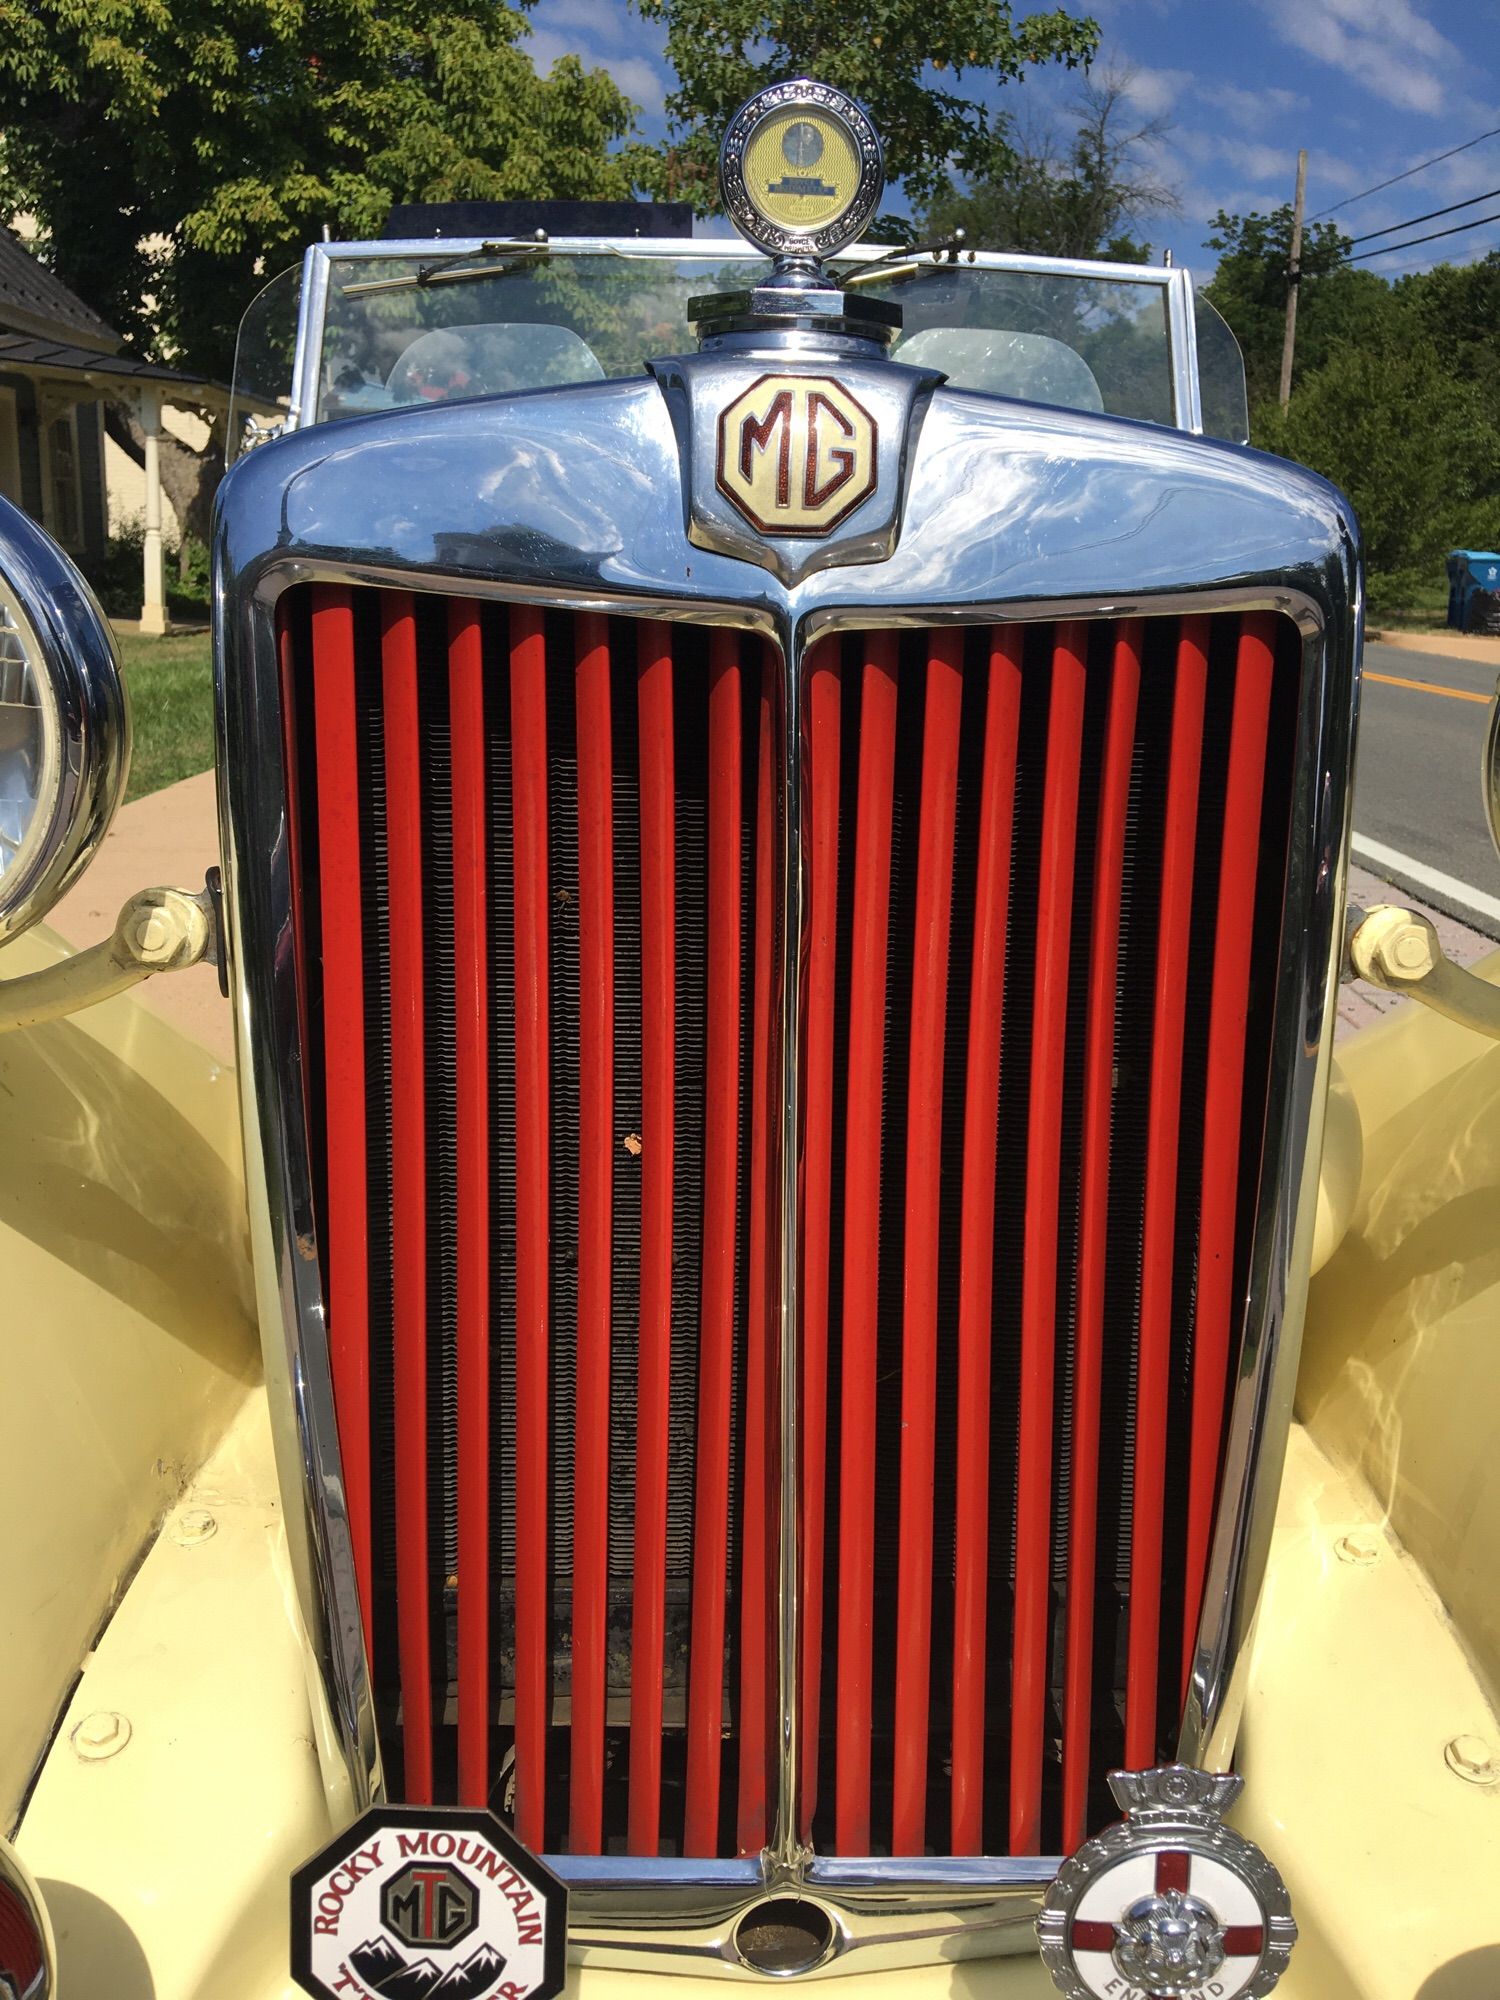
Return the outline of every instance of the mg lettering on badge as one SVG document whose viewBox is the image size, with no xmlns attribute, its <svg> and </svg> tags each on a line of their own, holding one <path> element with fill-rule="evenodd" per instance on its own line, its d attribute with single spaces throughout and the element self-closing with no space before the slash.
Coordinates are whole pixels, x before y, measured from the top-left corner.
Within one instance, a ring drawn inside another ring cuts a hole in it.
<svg viewBox="0 0 1500 2000">
<path fill-rule="evenodd" d="M 719 489 L 758 532 L 767 536 L 824 536 L 871 496 L 877 484 L 878 427 L 870 412 L 834 377 L 762 375 L 726 407 L 719 418 L 716 481 Z"/>
<path fill-rule="evenodd" d="M 446 1947 L 455 1944 L 475 1929 L 478 1921 L 478 1898 L 475 1885 L 454 1867 L 444 1863 L 410 1863 L 382 1886 L 382 1918 L 388 1929 L 410 1946 L 437 1944 Z"/>
</svg>

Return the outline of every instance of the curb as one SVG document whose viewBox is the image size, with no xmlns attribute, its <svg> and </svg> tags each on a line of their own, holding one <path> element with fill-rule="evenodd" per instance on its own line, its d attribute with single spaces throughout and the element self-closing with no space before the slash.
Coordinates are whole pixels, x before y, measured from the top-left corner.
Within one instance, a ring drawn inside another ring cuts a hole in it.
<svg viewBox="0 0 1500 2000">
<path fill-rule="evenodd" d="M 1426 654 L 1435 654 L 1492 665 L 1500 671 L 1500 637 L 1453 632 L 1433 633 L 1415 633 L 1372 628 L 1365 633 L 1367 641 L 1380 643 L 1397 649 Z"/>
</svg>

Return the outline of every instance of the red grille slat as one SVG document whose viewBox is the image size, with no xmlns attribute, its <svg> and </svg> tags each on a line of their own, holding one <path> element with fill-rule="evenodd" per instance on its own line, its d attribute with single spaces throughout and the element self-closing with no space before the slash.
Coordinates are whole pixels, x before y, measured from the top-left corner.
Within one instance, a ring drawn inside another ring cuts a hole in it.
<svg viewBox="0 0 1500 2000">
<path fill-rule="evenodd" d="M 861 686 L 847 1099 L 841 1424 L 841 1484 L 836 1761 L 836 1846 L 843 1855 L 871 1852 L 870 1821 L 878 1284 L 881 1181 L 880 1153 L 891 858 L 891 819 L 897 712 L 897 646 L 894 634 L 876 633 L 866 640 Z"/>
<path fill-rule="evenodd" d="M 951 630 L 933 636 L 928 652 L 908 1083 L 899 1586 L 894 1726 L 893 1847 L 899 1854 L 921 1854 L 925 1847 L 933 1571 L 933 1486 L 935 1473 L 938 1268 L 944 1046 L 962 693 L 963 633 Z"/>
<path fill-rule="evenodd" d="M 768 1839 L 770 1802 L 769 1707 L 774 1636 L 772 1509 L 772 1297 L 769 1162 L 774 1103 L 771 1079 L 771 1022 L 775 884 L 774 867 L 773 759 L 772 672 L 762 672 L 758 716 L 754 898 L 754 945 L 751 998 L 751 1085 L 748 1213 L 740 1659 L 740 1741 L 736 1847 L 741 1854 L 758 1854 Z"/>
<path fill-rule="evenodd" d="M 1106 1290 L 1119 940 L 1130 778 L 1141 670 L 1142 624 L 1136 620 L 1121 623 L 1112 649 L 1108 712 L 1096 827 L 1081 1148 L 1073 1396 L 1072 1477 L 1063 1723 L 1063 1848 L 1070 1853 L 1085 1837 L 1090 1761 L 1100 1426 Z"/>
<path fill-rule="evenodd" d="M 1010 1837 L 1013 1854 L 1035 1853 L 1039 1843 L 1049 1635 L 1053 1412 L 1061 1144 L 1059 1109 L 1063 1088 L 1071 913 L 1084 704 L 1087 626 L 1071 623 L 1057 626 L 1053 647 L 1036 938 L 1022 1293 L 1022 1337 L 1016 1513 L 1016 1593 L 1012 1655 Z"/>
<path fill-rule="evenodd" d="M 988 649 L 988 676 L 970 994 L 970 1038 L 965 1095 L 959 1296 L 951 1811 L 951 1850 L 958 1855 L 982 1853 L 990 1494 L 990 1430 L 994 1212 L 1006 941 L 1024 634 L 1014 626 L 997 631 Z"/>
<path fill-rule="evenodd" d="M 537 1851 L 544 1846 L 547 1728 L 550 1705 L 549 1560 L 550 1178 L 549 945 L 546 657 L 542 617 L 528 607 L 515 607 L 510 614 L 510 717 L 512 746 L 516 1123 L 515 1772 L 515 1828 L 520 1840 Z"/>
<path fill-rule="evenodd" d="M 834 1097 L 834 1018 L 836 978 L 842 668 L 837 640 L 816 646 L 808 661 L 809 911 L 806 930 L 806 999 L 804 1185 L 802 1216 L 801 1323 L 802 1576 L 805 1599 L 813 1607 L 823 1603 Z M 822 1621 L 806 1617 L 801 1626 L 799 1806 L 802 1838 L 809 1839 L 817 1791 L 822 1652 Z"/>
<path fill-rule="evenodd" d="M 570 1850 L 597 1854 L 602 1841 L 610 1471 L 610 1395 L 614 1114 L 614 942 L 611 687 L 608 631 L 603 617 L 580 617 L 575 626 L 578 801 L 578 912 L 580 983 L 578 1291 L 574 1429 L 574 1521 Z"/>
<path fill-rule="evenodd" d="M 498 1805 L 533 1848 L 713 1857 L 759 1852 L 783 1808 L 823 1854 L 1058 1852 L 1102 1823 L 1105 1770 L 1158 1749 L 1203 1601 L 1272 1061 L 1265 1006 L 1275 960 L 1302 642 L 1270 613 L 857 633 L 821 640 L 803 662 L 800 728 L 783 714 L 780 662 L 744 635 L 402 592 L 304 586 L 284 594 L 276 629 L 287 747 L 287 842 L 315 1209 L 350 1526 L 387 1766 L 403 1796 Z M 783 1249 L 796 1254 L 798 1656 L 783 1688 L 778 1647 Z M 783 1000 L 800 1034 L 796 1242 L 782 1244 Z M 803 759 L 802 932 L 784 936 L 783 763 Z M 779 1799 L 782 1702 L 794 1699 L 799 1735 L 794 1799 Z"/>
<path fill-rule="evenodd" d="M 642 1203 L 631 1685 L 629 1847 L 631 1853 L 656 1856 L 660 1842 L 661 1783 L 671 1377 L 675 1041 L 676 1023 L 675 945 L 674 708 L 672 634 L 668 626 L 648 624 L 640 633 L 637 688 L 640 753 L 640 830 L 642 909 Z"/>
<path fill-rule="evenodd" d="M 708 1006 L 703 1171 L 703 1225 L 699 1382 L 684 1852 L 695 1855 L 716 1853 L 721 1768 L 735 1270 L 737 1133 L 740 1056 L 739 1019 L 741 976 L 742 675 L 738 635 L 716 631 L 711 638 L 708 708 L 709 768 L 708 817 Z"/>
<path fill-rule="evenodd" d="M 1263 612 L 1244 616 L 1238 640 L 1219 877 L 1203 1120 L 1204 1133 L 1194 1348 L 1183 1643 L 1184 1695 L 1196 1640 L 1221 1459 L 1225 1392 L 1234 1317 L 1232 1295 L 1243 1086 L 1253 939 L 1247 913 L 1254 908 L 1260 852 L 1260 829 L 1275 651 L 1275 615 Z"/>
<path fill-rule="evenodd" d="M 479 605 L 460 600 L 448 606 L 448 648 L 451 731 L 455 1002 L 455 1102 L 458 1175 L 456 1229 L 457 1334 L 458 1782 L 461 1803 L 482 1807 L 489 1795 L 490 1666 L 489 1639 L 490 1350 L 491 1334 L 489 1301 L 490 1199 L 487 786 L 483 643 Z"/>
<path fill-rule="evenodd" d="M 316 585 L 311 596 L 311 644 L 318 663 L 313 685 L 319 838 L 322 979 L 325 1020 L 338 1023 L 338 1032 L 322 1039 L 328 1145 L 339 1153 L 345 1169 L 330 1183 L 325 1224 L 330 1306 L 328 1331 L 342 1464 L 367 1655 L 374 1660 L 369 1350 L 368 1205 L 366 1174 L 366 1074 L 362 868 L 353 603 L 347 589 Z"/>
<path fill-rule="evenodd" d="M 392 1220 L 397 1612 L 401 1673 L 405 1793 L 416 1803 L 432 1800 L 431 1682 L 427 1492 L 427 1206 L 423 925 L 422 800 L 415 612 L 410 596 L 392 592 L 382 598 L 382 655 L 390 922 Z"/>
<path fill-rule="evenodd" d="M 1131 1769 L 1152 1763 L 1156 1754 L 1158 1667 L 1179 1138 L 1182 1113 L 1182 1033 L 1190 942 L 1196 821 L 1202 755 L 1209 627 L 1206 618 L 1184 619 L 1177 647 L 1161 871 L 1141 1265 L 1132 1518 L 1125 1755 Z"/>
</svg>

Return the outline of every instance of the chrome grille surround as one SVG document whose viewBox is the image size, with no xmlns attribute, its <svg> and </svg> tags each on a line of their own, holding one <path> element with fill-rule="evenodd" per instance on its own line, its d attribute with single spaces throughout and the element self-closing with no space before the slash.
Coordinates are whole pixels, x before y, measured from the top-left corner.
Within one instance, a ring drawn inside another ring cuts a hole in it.
<svg viewBox="0 0 1500 2000">
<path fill-rule="evenodd" d="M 254 1256 L 272 1414 L 295 1573 L 322 1696 L 318 1736 L 327 1783 L 350 1814 L 383 1790 L 338 1457 L 310 1186 L 293 950 L 275 602 L 289 584 L 314 580 L 378 584 L 754 630 L 780 648 L 785 726 L 802 715 L 802 660 L 821 633 L 855 628 L 1270 608 L 1290 616 L 1303 634 L 1304 659 L 1262 1200 L 1257 1218 L 1225 1480 L 1180 1755 L 1213 1768 L 1228 1762 L 1245 1685 L 1246 1638 L 1265 1565 L 1294 1380 L 1316 1199 L 1318 1119 L 1330 1060 L 1346 863 L 1360 614 L 1356 529 L 1340 497 L 1320 480 L 1279 462 L 1125 421 L 1075 417 L 938 389 L 922 426 L 899 547 L 879 568 L 826 569 L 793 585 L 687 541 L 679 452 L 658 386 L 642 378 L 488 404 L 420 410 L 292 434 L 244 459 L 223 487 L 216 539 L 221 815 Z M 816 1975 L 1031 1948 L 1030 1922 L 1057 1861 L 819 1862 L 797 1840 L 796 1594 L 782 1588 L 779 1637 L 781 1782 L 772 1842 L 758 1862 L 556 1861 L 574 1887 L 572 1949 L 587 1962 L 740 1971 L 730 1939 L 735 1918 L 769 1891 L 793 1884 L 833 1912 L 841 1948 Z M 785 951 L 776 975 L 782 1015 L 782 1578 L 795 1572 L 795 1179 L 805 856 L 800 758 L 782 772 Z M 758 361 L 724 358 L 726 401 Z"/>
</svg>

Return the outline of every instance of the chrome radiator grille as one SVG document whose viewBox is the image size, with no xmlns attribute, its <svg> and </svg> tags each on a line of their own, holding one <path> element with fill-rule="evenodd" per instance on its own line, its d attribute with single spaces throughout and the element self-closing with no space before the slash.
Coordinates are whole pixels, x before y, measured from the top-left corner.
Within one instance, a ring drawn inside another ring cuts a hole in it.
<svg viewBox="0 0 1500 2000">
<path fill-rule="evenodd" d="M 792 1690 L 778 1679 L 781 997 L 782 661 L 756 640 L 723 631 L 320 585 L 287 593 L 280 624 L 313 1175 L 338 1420 L 366 1632 L 394 1793 L 495 1803 L 531 1845 L 558 1853 L 753 1854 L 772 1836 L 782 1707 L 798 1713 L 798 1828 L 823 1854 L 1060 1852 L 1109 1813 L 1102 1773 L 1171 1747 L 1203 1583 L 1260 1168 L 1302 642 L 1270 613 L 870 633 L 823 640 L 802 664 L 804 814 L 795 1409 L 802 1653 Z"/>
</svg>

